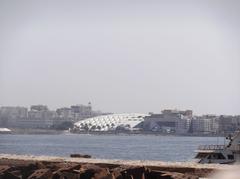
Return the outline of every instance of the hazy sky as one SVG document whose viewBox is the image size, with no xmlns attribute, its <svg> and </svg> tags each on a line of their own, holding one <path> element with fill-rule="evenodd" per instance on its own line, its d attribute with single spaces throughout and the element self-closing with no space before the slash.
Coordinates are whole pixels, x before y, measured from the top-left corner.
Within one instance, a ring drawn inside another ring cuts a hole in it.
<svg viewBox="0 0 240 179">
<path fill-rule="evenodd" d="M 29 106 L 33 104 L 46 104 L 52 109 L 73 104 L 86 104 L 91 101 L 94 108 L 107 112 L 160 112 L 163 108 L 193 109 L 196 114 L 214 113 L 219 114 L 240 114 L 240 0 L 146 0 L 142 1 L 128 0 L 67 0 L 63 1 L 59 0 L 0 0 L 0 106 L 12 105 Z"/>
</svg>

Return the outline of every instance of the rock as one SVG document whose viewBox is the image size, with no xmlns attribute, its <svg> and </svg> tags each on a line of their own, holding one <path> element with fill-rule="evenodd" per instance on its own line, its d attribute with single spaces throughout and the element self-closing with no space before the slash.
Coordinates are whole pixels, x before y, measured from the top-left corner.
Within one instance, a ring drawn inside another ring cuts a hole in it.
<svg viewBox="0 0 240 179">
<path fill-rule="evenodd" d="M 147 172 L 147 169 L 144 167 L 131 167 L 121 172 L 122 175 L 124 179 L 126 178 L 139 179 L 145 179 L 145 172 Z"/>
<path fill-rule="evenodd" d="M 209 174 L 214 170 L 210 168 L 202 168 L 166 167 L 156 167 L 152 166 L 148 167 L 140 166 L 129 166 L 117 164 L 99 163 L 92 164 L 80 163 L 68 161 L 52 161 L 48 160 L 42 161 L 36 161 L 14 160 L 10 161 L 6 161 L 0 162 L 0 179 L 197 179 L 203 176 L 205 177 Z"/>
<path fill-rule="evenodd" d="M 52 173 L 50 169 L 39 169 L 37 170 L 33 173 L 33 174 L 28 177 L 28 179 L 51 179 L 52 177 Z"/>
<path fill-rule="evenodd" d="M 112 173 L 115 179 L 123 179 L 123 177 L 120 171 L 118 170 L 114 170 L 110 173 Z"/>
<path fill-rule="evenodd" d="M 58 171 L 63 172 L 63 171 L 68 172 L 75 170 L 79 170 L 81 167 L 81 165 L 80 164 L 70 164 L 72 165 L 68 165 L 59 169 Z"/>
<path fill-rule="evenodd" d="M 8 172 L 4 174 L 2 178 L 5 179 L 22 179 L 22 177 L 20 176 L 15 175 L 14 173 Z M 1 178 L 1 177 L 0 176 L 0 178 Z"/>
<path fill-rule="evenodd" d="M 81 171 L 80 178 L 87 179 L 104 179 L 106 177 L 111 177 L 110 174 L 110 172 L 108 168 L 102 168 L 96 165 L 91 165 L 87 164 L 82 166 Z"/>
<path fill-rule="evenodd" d="M 11 172 L 13 169 L 14 168 L 6 165 L 2 165 L 1 167 L 0 165 L 0 179 L 9 179 L 7 178 L 12 179 L 21 179 L 19 177 L 11 173 L 8 172 Z"/>
<path fill-rule="evenodd" d="M 150 172 L 146 174 L 146 179 L 198 179 L 198 177 L 191 175 L 175 172 L 161 171 L 157 171 L 154 170 L 150 171 Z"/>
<path fill-rule="evenodd" d="M 53 175 L 52 179 L 80 179 L 80 173 L 78 173 L 70 171 L 60 171 L 62 172 L 58 171 L 56 172 L 54 172 Z"/>
<path fill-rule="evenodd" d="M 2 165 L 1 167 L 0 165 L 0 174 L 2 174 L 9 171 L 11 168 L 11 167 L 6 165 Z"/>
<path fill-rule="evenodd" d="M 70 157 L 75 158 L 91 158 L 91 155 L 87 155 L 77 154 L 71 154 Z"/>
<path fill-rule="evenodd" d="M 165 173 L 164 172 L 155 170 L 148 170 L 145 174 L 145 179 L 162 179 L 163 177 L 161 176 Z"/>
<path fill-rule="evenodd" d="M 29 177 L 30 175 L 34 173 L 34 171 L 38 169 L 37 165 L 34 163 L 35 164 L 31 163 L 30 164 L 17 167 L 17 169 L 21 171 L 22 175 L 22 179 L 23 177 L 24 179 Z"/>
<path fill-rule="evenodd" d="M 80 171 L 81 165 L 79 164 L 72 164 L 70 165 L 66 165 L 63 167 L 59 169 L 55 172 L 53 174 L 53 179 L 62 179 L 60 178 L 69 179 L 79 179 L 80 177 Z"/>
</svg>

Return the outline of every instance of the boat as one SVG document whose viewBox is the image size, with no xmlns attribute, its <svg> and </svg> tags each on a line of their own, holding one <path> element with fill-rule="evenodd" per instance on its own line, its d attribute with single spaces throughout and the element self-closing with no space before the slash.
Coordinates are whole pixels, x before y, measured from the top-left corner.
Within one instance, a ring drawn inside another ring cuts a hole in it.
<svg viewBox="0 0 240 179">
<path fill-rule="evenodd" d="M 6 128 L 0 128 L 0 134 L 11 134 L 12 131 L 10 129 Z"/>
<path fill-rule="evenodd" d="M 198 163 L 206 164 L 205 163 L 227 164 L 232 164 L 240 161 L 240 131 L 237 131 L 233 136 L 231 135 L 225 138 L 230 141 L 229 142 L 227 145 L 200 145 L 196 151 L 197 155 L 195 157 L 195 161 L 196 159 Z"/>
</svg>

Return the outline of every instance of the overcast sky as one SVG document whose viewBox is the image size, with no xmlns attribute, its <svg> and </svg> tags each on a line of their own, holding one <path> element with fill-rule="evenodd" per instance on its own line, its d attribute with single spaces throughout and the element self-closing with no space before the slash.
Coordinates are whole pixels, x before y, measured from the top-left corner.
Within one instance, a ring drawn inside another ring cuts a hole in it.
<svg viewBox="0 0 240 179">
<path fill-rule="evenodd" d="M 160 112 L 163 108 L 193 109 L 195 114 L 240 114 L 240 0 L 146 0 L 142 1 L 128 0 L 67 0 L 63 1 L 59 0 L 0 0 L 0 106 L 14 105 L 28 107 L 32 104 L 46 104 L 52 109 L 73 104 L 86 104 L 91 101 L 94 109 L 98 109 L 107 112 Z"/>
</svg>

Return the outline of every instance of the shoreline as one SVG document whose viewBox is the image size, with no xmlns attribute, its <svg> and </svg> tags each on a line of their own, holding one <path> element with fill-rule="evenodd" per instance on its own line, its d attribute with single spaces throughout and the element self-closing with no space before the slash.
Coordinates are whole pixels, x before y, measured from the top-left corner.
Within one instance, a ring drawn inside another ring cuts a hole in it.
<svg viewBox="0 0 240 179">
<path fill-rule="evenodd" d="M 225 135 L 207 134 L 168 134 L 155 132 L 141 131 L 123 131 L 125 132 L 119 131 L 100 131 L 102 132 L 97 131 L 93 131 L 85 132 L 87 131 L 81 132 L 70 132 L 67 130 L 62 130 L 44 129 L 29 129 L 13 128 L 9 128 L 11 129 L 11 133 L 7 133 L 5 134 L 18 135 L 52 135 L 71 134 L 76 135 L 80 134 L 89 135 L 127 135 L 131 136 L 132 135 L 143 135 L 160 136 L 164 136 L 183 137 L 225 137 Z M 0 133 L 3 134 L 4 136 L 4 133 Z"/>
</svg>

